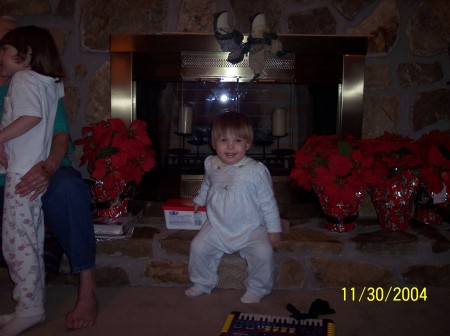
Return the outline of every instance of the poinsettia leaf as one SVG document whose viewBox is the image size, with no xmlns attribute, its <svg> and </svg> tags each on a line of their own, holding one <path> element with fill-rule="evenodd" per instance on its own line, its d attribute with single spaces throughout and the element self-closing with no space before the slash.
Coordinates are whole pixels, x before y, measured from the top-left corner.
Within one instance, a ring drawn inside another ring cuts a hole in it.
<svg viewBox="0 0 450 336">
<path fill-rule="evenodd" d="M 115 154 L 119 152 L 120 151 L 119 148 L 114 147 L 110 146 L 106 146 L 108 147 L 101 148 L 98 153 L 97 155 L 97 159 L 102 159 Z"/>
<path fill-rule="evenodd" d="M 339 155 L 344 156 L 351 156 L 352 150 L 352 146 L 350 143 L 343 141 L 339 141 L 338 144 L 339 151 Z"/>
<path fill-rule="evenodd" d="M 442 155 L 446 160 L 450 160 L 450 146 L 449 148 L 444 146 L 445 145 L 440 145 L 439 148 L 440 152 Z"/>
</svg>

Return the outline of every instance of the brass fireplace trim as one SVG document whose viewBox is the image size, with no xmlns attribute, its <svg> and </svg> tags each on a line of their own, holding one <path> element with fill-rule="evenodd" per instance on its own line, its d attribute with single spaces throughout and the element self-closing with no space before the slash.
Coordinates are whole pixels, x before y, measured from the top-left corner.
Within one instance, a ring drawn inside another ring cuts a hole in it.
<svg viewBox="0 0 450 336">
<path fill-rule="evenodd" d="M 111 81 L 111 116 L 122 118 L 128 123 L 135 119 L 135 108 L 134 85 L 135 81 L 151 79 L 165 81 L 199 80 L 224 78 L 229 76 L 239 78 L 240 81 L 249 81 L 253 76 L 246 59 L 235 65 L 226 62 L 227 53 L 222 52 L 213 34 L 170 33 L 172 34 L 142 35 L 112 35 L 110 41 Z M 283 44 L 283 49 L 288 52 L 287 56 L 278 60 L 274 59 L 266 62 L 266 73 L 264 79 L 276 82 L 289 82 L 301 84 L 339 84 L 341 89 L 336 133 L 340 136 L 351 134 L 358 138 L 361 138 L 364 83 L 364 69 L 368 40 L 368 36 L 302 35 L 280 35 L 279 39 Z"/>
</svg>

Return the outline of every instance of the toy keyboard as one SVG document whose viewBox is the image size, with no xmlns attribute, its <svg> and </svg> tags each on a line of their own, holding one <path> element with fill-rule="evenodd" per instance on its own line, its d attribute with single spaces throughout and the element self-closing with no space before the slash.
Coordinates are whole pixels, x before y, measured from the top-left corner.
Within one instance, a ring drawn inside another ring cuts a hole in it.
<svg viewBox="0 0 450 336">
<path fill-rule="evenodd" d="M 298 320 L 292 317 L 252 314 L 236 312 L 232 312 L 228 316 L 221 330 L 220 336 L 279 336 L 284 335 L 289 336 L 335 336 L 335 326 L 332 320 L 326 319 L 306 319 Z"/>
</svg>

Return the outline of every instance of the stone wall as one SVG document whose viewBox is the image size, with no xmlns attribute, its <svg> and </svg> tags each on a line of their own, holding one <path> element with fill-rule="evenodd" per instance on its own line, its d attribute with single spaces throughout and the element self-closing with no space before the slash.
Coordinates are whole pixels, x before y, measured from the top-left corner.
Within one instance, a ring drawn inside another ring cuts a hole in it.
<svg viewBox="0 0 450 336">
<path fill-rule="evenodd" d="M 247 34 L 250 29 L 248 17 L 258 12 L 263 12 L 274 32 L 281 34 L 371 35 L 366 63 L 363 137 L 376 137 L 386 131 L 395 132 L 416 138 L 432 129 L 448 129 L 450 125 L 450 75 L 449 54 L 450 28 L 450 3 L 446 0 L 266 0 L 135 0 L 126 2 L 119 0 L 1 0 L 0 13 L 14 16 L 22 25 L 33 24 L 49 28 L 58 41 L 66 68 L 66 105 L 70 117 L 72 137 L 79 138 L 82 126 L 108 117 L 110 113 L 109 34 L 148 34 L 162 32 L 212 32 L 212 17 L 214 12 L 228 10 L 236 29 Z"/>
</svg>

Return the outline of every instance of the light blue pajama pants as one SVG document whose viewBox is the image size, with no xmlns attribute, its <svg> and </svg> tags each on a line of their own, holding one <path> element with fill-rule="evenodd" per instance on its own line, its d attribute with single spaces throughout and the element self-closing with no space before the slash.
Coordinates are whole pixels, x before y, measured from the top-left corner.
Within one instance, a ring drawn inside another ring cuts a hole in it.
<svg viewBox="0 0 450 336">
<path fill-rule="evenodd" d="M 266 229 L 262 227 L 257 228 L 246 241 L 238 250 L 230 250 L 222 240 L 218 236 L 210 224 L 206 223 L 196 236 L 191 243 L 189 261 L 189 273 L 191 281 L 208 293 L 218 285 L 218 268 L 221 258 L 225 253 L 230 254 L 235 252 L 239 252 L 240 256 L 247 261 L 247 277 L 244 283 L 245 287 L 262 297 L 270 293 L 272 289 L 274 281 L 274 271 L 273 250 Z"/>
</svg>

